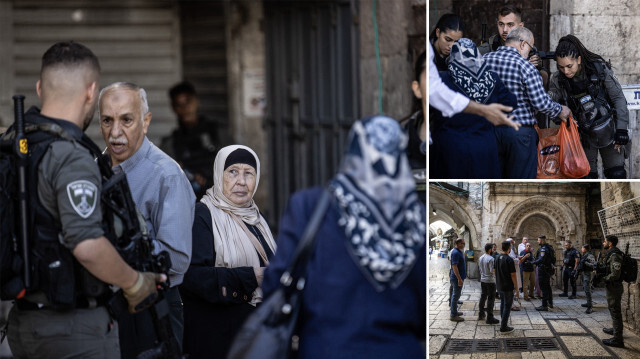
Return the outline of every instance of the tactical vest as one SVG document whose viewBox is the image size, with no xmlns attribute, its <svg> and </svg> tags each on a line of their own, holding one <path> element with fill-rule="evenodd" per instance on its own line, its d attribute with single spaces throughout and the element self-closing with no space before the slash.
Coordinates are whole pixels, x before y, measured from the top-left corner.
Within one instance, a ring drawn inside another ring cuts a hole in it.
<svg viewBox="0 0 640 359">
<path fill-rule="evenodd" d="M 622 265 L 623 267 L 624 253 L 619 248 L 615 247 L 614 247 L 607 252 L 604 263 L 605 263 L 605 272 L 607 276 L 611 274 L 611 267 L 609 263 L 609 259 L 614 253 L 619 255 L 621 260 L 620 263 L 621 267 L 620 271 L 620 275 L 616 283 L 622 283 L 623 281 L 623 277 L 622 272 L 623 270 Z"/>
<path fill-rule="evenodd" d="M 86 147 L 82 140 L 77 141 L 57 124 L 35 116 L 30 116 L 25 124 L 25 134 L 28 140 L 29 148 L 27 174 L 28 212 L 28 220 L 32 284 L 27 290 L 27 294 L 34 293 L 40 291 L 45 294 L 50 308 L 58 310 L 67 310 L 79 307 L 92 307 L 99 303 L 103 303 L 111 293 L 106 283 L 102 282 L 85 269 L 75 258 L 69 249 L 62 244 L 62 229 L 60 223 L 43 207 L 38 198 L 38 169 L 43 158 L 52 143 L 58 141 L 75 141 Z"/>
<path fill-rule="evenodd" d="M 593 74 L 581 84 L 577 80 L 570 81 L 564 75 L 560 74 L 560 82 L 568 94 L 567 105 L 576 116 L 582 137 L 590 145 L 596 148 L 602 148 L 608 146 L 613 142 L 616 129 L 616 124 L 615 109 L 611 106 L 604 83 L 606 77 L 606 73 L 603 65 L 597 61 L 592 64 L 595 66 L 597 74 Z"/>
</svg>

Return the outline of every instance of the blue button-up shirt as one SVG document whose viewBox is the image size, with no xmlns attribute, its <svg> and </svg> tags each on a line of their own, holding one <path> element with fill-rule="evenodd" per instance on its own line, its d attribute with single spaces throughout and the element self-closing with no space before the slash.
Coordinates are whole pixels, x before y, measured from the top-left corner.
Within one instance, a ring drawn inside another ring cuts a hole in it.
<svg viewBox="0 0 640 359">
<path fill-rule="evenodd" d="M 482 57 L 492 71 L 496 72 L 502 81 L 511 92 L 517 97 L 518 105 L 516 109 L 511 113 L 514 115 L 514 121 L 523 125 L 527 125 L 531 126 L 537 123 L 534 112 L 542 112 L 552 117 L 557 117 L 560 113 L 562 109 L 561 105 L 553 101 L 549 96 L 544 89 L 541 77 L 537 69 L 514 48 L 509 46 L 500 46 L 496 51 L 488 53 Z"/>
<path fill-rule="evenodd" d="M 141 146 L 135 154 L 120 164 L 113 167 L 115 173 L 125 172 L 131 191 L 133 200 L 145 219 L 147 227 L 154 244 L 154 254 L 164 250 L 168 251 L 172 264 L 169 275 L 171 287 L 181 284 L 185 273 L 189 267 L 192 250 L 192 227 L 194 219 L 195 203 L 195 196 L 191 186 L 185 175 L 176 162 L 154 145 L 145 137 Z"/>
</svg>

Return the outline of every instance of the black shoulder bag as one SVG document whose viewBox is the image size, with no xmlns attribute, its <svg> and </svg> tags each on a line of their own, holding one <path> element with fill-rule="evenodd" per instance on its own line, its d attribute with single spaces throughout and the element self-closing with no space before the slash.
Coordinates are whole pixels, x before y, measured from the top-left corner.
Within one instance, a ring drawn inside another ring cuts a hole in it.
<svg viewBox="0 0 640 359">
<path fill-rule="evenodd" d="M 294 335 L 301 305 L 302 294 L 305 284 L 306 268 L 315 240 L 315 235 L 323 219 L 331 198 L 329 192 L 325 190 L 321 196 L 293 256 L 291 261 L 280 279 L 281 286 L 274 292 L 249 316 L 236 336 L 228 354 L 227 359 L 284 359 L 288 358 L 292 350 L 297 350 L 298 340 Z"/>
</svg>

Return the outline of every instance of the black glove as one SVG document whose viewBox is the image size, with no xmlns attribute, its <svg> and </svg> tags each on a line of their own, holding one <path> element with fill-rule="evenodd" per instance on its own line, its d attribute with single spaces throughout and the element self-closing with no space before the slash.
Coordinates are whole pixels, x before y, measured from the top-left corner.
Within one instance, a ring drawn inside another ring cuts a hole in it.
<svg viewBox="0 0 640 359">
<path fill-rule="evenodd" d="M 614 144 L 621 145 L 626 145 L 629 141 L 629 139 L 628 130 L 624 129 L 617 129 L 615 134 L 614 137 Z"/>
<path fill-rule="evenodd" d="M 572 277 L 577 277 L 578 272 L 576 270 L 572 270 L 570 274 Z"/>
</svg>

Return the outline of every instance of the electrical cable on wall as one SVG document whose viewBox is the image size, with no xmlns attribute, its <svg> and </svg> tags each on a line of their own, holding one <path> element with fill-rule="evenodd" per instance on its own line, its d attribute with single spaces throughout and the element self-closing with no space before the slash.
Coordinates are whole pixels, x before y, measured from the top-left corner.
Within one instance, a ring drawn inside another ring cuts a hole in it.
<svg viewBox="0 0 640 359">
<path fill-rule="evenodd" d="M 438 15 L 437 4 L 437 0 L 434 0 L 434 7 L 435 15 L 435 19 L 439 19 Z"/>
<path fill-rule="evenodd" d="M 383 82 L 381 66 L 378 33 L 378 27 L 376 14 L 377 4 L 377 0 L 374 0 L 373 5 L 373 22 L 375 38 L 375 47 L 377 67 L 378 77 L 378 105 L 379 111 L 378 109 L 379 114 L 384 114 L 383 109 L 382 100 L 383 86 Z"/>
</svg>

